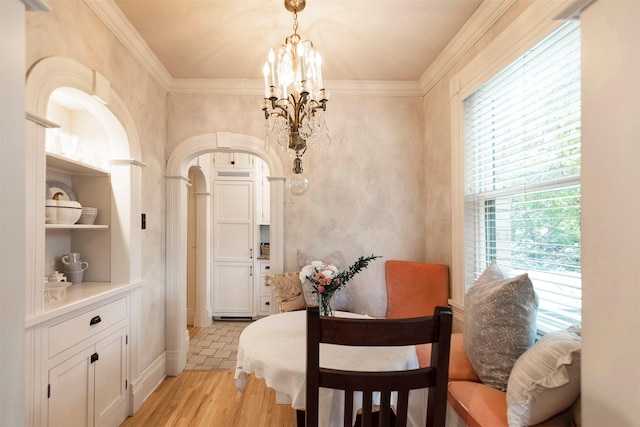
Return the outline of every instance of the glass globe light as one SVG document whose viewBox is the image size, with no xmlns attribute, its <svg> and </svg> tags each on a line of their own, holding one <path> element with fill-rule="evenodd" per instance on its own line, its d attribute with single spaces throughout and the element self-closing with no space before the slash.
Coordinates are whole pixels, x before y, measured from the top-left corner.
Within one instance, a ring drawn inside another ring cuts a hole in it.
<svg viewBox="0 0 640 427">
<path fill-rule="evenodd" d="M 293 173 L 288 175 L 285 181 L 285 186 L 291 195 L 300 195 L 304 194 L 307 190 L 309 186 L 309 180 L 303 172 L 301 159 L 297 157 L 294 161 Z"/>
</svg>

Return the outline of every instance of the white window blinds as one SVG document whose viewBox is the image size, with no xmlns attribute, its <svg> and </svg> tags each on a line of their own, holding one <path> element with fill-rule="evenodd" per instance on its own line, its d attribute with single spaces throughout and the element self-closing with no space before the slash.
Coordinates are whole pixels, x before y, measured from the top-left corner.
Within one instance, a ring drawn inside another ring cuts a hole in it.
<svg viewBox="0 0 640 427">
<path fill-rule="evenodd" d="M 513 274 L 529 273 L 540 300 L 538 327 L 540 334 L 581 322 L 580 211 L 580 24 L 573 21 L 565 24 L 520 57 L 464 100 L 465 248 L 465 283 L 469 286 L 493 259 Z"/>
</svg>

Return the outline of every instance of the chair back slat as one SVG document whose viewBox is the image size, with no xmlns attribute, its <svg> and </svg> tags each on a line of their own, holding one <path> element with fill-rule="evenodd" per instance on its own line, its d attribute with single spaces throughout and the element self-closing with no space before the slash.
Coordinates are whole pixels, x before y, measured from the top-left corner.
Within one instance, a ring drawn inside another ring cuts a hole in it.
<svg viewBox="0 0 640 427">
<path fill-rule="evenodd" d="M 318 307 L 307 307 L 307 380 L 306 403 L 306 426 L 317 427 L 319 387 L 345 391 L 344 426 L 352 426 L 353 392 L 362 392 L 361 421 L 364 426 L 372 425 L 373 393 L 380 393 L 379 411 L 376 415 L 380 425 L 406 426 L 407 420 L 409 390 L 428 388 L 427 415 L 426 427 L 445 426 L 448 371 L 452 322 L 452 315 L 449 307 L 436 307 L 433 316 L 397 319 L 366 319 L 342 318 L 319 316 Z M 411 370 L 378 372 L 350 371 L 325 368 L 319 366 L 320 343 L 353 346 L 403 346 L 432 343 L 431 366 Z M 391 405 L 393 392 L 397 396 L 395 406 Z"/>
<path fill-rule="evenodd" d="M 344 426 L 351 427 L 353 424 L 353 392 L 345 391 L 344 417 Z"/>
</svg>

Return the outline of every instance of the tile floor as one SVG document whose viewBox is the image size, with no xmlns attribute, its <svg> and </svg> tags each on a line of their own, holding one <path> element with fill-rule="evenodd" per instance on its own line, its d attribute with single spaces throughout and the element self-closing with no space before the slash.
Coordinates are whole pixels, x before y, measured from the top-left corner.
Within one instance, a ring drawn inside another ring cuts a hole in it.
<svg viewBox="0 0 640 427">
<path fill-rule="evenodd" d="M 244 328 L 250 324 L 250 321 L 231 321 L 214 321 L 212 325 L 206 328 L 199 329 L 191 338 L 190 343 L 190 348 L 187 357 L 186 370 L 213 370 L 217 369 L 226 370 L 234 370 L 235 368 L 239 338 L 240 334 Z"/>
</svg>

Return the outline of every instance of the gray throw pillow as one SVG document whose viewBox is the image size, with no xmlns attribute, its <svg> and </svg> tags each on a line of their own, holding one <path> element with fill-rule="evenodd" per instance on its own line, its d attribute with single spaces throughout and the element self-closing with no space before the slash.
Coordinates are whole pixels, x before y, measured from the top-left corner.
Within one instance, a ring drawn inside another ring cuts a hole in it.
<svg viewBox="0 0 640 427">
<path fill-rule="evenodd" d="M 464 348 L 474 370 L 483 383 L 498 389 L 505 391 L 510 373 L 516 360 L 534 343 L 536 335 L 536 324 L 538 305 L 538 298 L 527 274 L 523 274 L 513 278 L 504 278 L 504 274 L 494 261 L 465 294 Z"/>
</svg>

